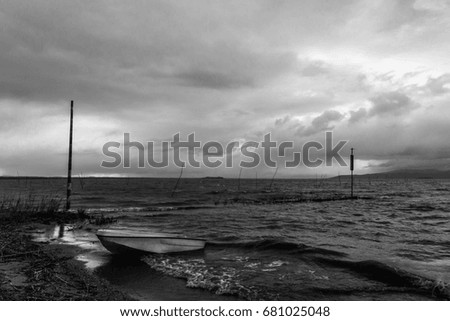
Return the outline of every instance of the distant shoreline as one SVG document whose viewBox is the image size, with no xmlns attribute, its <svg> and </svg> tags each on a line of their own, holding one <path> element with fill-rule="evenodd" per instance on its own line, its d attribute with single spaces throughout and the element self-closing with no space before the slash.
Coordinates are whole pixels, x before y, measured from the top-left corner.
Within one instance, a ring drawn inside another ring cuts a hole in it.
<svg viewBox="0 0 450 321">
<path fill-rule="evenodd" d="M 381 179 L 450 179 L 450 170 L 446 170 L 426 169 L 422 170 L 406 169 L 401 169 L 392 171 L 367 174 L 354 174 L 354 178 Z M 177 179 L 177 177 L 142 177 L 134 176 L 130 177 L 124 176 L 83 176 L 73 175 L 72 179 Z M 350 178 L 349 173 L 344 175 L 340 175 L 315 177 L 308 176 L 300 177 L 275 177 L 274 180 L 317 180 Z M 66 180 L 67 176 L 18 176 L 9 175 L 5 176 L 0 176 L 0 180 L 47 179 L 59 179 Z M 206 176 L 202 177 L 184 177 L 181 179 L 214 180 L 238 180 L 239 178 L 235 177 L 211 176 Z M 258 180 L 272 180 L 272 178 L 267 177 L 265 178 L 258 178 Z M 254 180 L 257 178 L 249 178 L 240 178 L 242 180 Z"/>
</svg>

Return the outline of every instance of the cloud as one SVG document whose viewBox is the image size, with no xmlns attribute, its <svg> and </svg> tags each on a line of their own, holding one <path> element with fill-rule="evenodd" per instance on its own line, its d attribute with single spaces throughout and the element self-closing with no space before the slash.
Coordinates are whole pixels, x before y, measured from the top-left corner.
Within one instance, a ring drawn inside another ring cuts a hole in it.
<svg viewBox="0 0 450 321">
<path fill-rule="evenodd" d="M 128 100 L 155 101 L 161 94 L 156 88 L 170 88 L 174 91 L 178 89 L 177 96 L 184 95 L 182 87 L 189 86 L 207 89 L 230 89 L 250 86 L 275 76 L 294 66 L 296 56 L 287 50 L 279 52 L 268 52 L 264 46 L 260 48 L 249 46 L 229 22 L 234 18 L 218 10 L 219 5 L 202 8 L 190 9 L 177 2 L 163 1 L 142 2 L 129 6 L 116 2 L 103 5 L 100 1 L 86 6 L 70 1 L 51 1 L 25 6 L 20 2 L 6 2 L 2 9 L 1 27 L 4 31 L 0 43 L 0 66 L 3 71 L 0 77 L 0 97 L 45 101 L 63 100 L 71 98 L 89 101 L 99 106 L 108 104 L 108 108 L 116 107 L 118 101 L 124 103 Z"/>
<path fill-rule="evenodd" d="M 193 70 L 188 72 L 184 72 L 176 75 L 181 81 L 181 85 L 191 86 L 204 88 L 221 89 L 230 89 L 251 86 L 253 85 L 253 81 L 249 79 L 235 77 L 238 75 L 231 75 L 223 74 L 216 72 L 211 72 L 199 70 Z"/>
<path fill-rule="evenodd" d="M 319 115 L 308 120 L 304 119 L 300 120 L 290 115 L 275 119 L 274 125 L 266 129 L 265 132 L 272 132 L 277 136 L 279 140 L 291 140 L 295 136 L 303 138 L 312 136 L 318 134 L 322 134 L 333 129 L 336 124 L 345 117 L 345 115 L 335 110 L 326 110 Z"/>
<path fill-rule="evenodd" d="M 413 108 L 413 104 L 410 98 L 402 93 L 398 92 L 390 92 L 386 93 L 381 93 L 376 96 L 369 99 L 373 106 L 369 109 L 368 116 L 380 116 L 388 114 L 392 114 L 397 115 L 401 114 Z"/>
<path fill-rule="evenodd" d="M 427 82 L 424 87 L 428 89 L 431 93 L 432 94 L 438 95 L 445 94 L 449 92 L 450 92 L 450 74 L 447 73 L 435 78 L 429 78 Z"/>
<path fill-rule="evenodd" d="M 128 131 L 137 140 L 160 140 L 179 132 L 183 135 L 193 132 L 203 140 L 261 139 L 261 135 L 271 129 L 283 140 L 302 136 L 314 139 L 330 129 L 343 139 L 352 139 L 359 150 L 371 148 L 363 153 L 366 158 L 388 159 L 407 149 L 418 159 L 425 153 L 424 144 L 434 149 L 444 149 L 445 125 L 450 119 L 444 107 L 450 103 L 449 88 L 450 17 L 447 2 L 386 0 L 340 1 L 315 0 L 274 2 L 270 0 L 188 2 L 167 0 L 133 1 L 90 1 L 48 0 L 36 2 L 16 0 L 2 2 L 0 9 L 0 102 L 0 136 L 4 137 L 6 154 L 0 156 L 1 172 L 6 173 L 31 167 L 27 153 L 31 147 L 41 155 L 27 172 L 54 174 L 65 166 L 66 137 L 69 100 L 75 100 L 76 111 L 77 151 L 83 152 L 83 172 L 100 172 L 98 165 L 102 144 L 112 139 L 120 139 Z M 436 117 L 426 116 L 436 112 Z"/>
<path fill-rule="evenodd" d="M 307 61 L 303 62 L 303 66 L 300 71 L 302 76 L 309 77 L 314 77 L 320 75 L 327 74 L 330 67 L 325 62 L 318 60 L 314 60 L 316 61 Z"/>
<path fill-rule="evenodd" d="M 396 91 L 388 92 L 379 93 L 368 99 L 370 106 L 368 107 L 361 107 L 356 110 L 351 110 L 348 112 L 349 118 L 348 120 L 351 125 L 362 120 L 374 117 L 379 117 L 383 118 L 388 117 L 395 117 L 410 113 L 414 109 L 418 108 L 419 104 L 412 101 L 412 99 L 403 93 Z"/>
<path fill-rule="evenodd" d="M 367 109 L 366 109 L 362 107 L 355 111 L 349 111 L 350 118 L 349 119 L 349 123 L 353 123 L 357 122 L 362 119 L 366 118 L 368 115 Z"/>
<path fill-rule="evenodd" d="M 316 133 L 328 131 L 334 128 L 332 123 L 340 120 L 344 118 L 344 115 L 339 112 L 335 110 L 326 110 L 320 115 L 314 118 L 311 123 L 309 127 L 302 131 L 302 134 L 308 136 Z"/>
<path fill-rule="evenodd" d="M 448 8 L 449 4 L 447 0 L 416 0 L 413 5 L 414 9 L 419 10 L 425 10 L 434 12 L 437 11 L 441 11 Z"/>
</svg>

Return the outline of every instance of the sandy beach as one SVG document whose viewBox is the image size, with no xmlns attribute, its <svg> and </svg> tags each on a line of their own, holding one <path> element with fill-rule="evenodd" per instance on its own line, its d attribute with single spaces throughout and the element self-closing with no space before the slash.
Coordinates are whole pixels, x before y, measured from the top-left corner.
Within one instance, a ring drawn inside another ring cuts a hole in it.
<svg viewBox="0 0 450 321">
<path fill-rule="evenodd" d="M 6 301 L 13 300 L 130 300 L 134 298 L 119 290 L 107 282 L 84 269 L 83 263 L 73 259 L 81 249 L 73 246 L 39 243 L 32 241 L 30 232 L 49 225 L 35 219 L 34 222 L 19 222 L 11 217 L 5 216 L 1 218 L 0 231 L 0 300 Z"/>
</svg>

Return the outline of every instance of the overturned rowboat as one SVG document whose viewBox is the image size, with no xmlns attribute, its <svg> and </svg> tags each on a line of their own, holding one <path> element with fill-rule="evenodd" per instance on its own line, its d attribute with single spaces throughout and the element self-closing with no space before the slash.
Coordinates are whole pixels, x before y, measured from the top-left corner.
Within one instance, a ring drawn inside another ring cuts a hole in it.
<svg viewBox="0 0 450 321">
<path fill-rule="evenodd" d="M 154 233 L 143 231 L 125 230 L 99 229 L 96 234 L 103 246 L 112 253 L 119 254 L 157 253 L 168 253 L 200 250 L 205 247 L 206 241 L 205 239 L 189 238 L 185 236 L 175 234 L 159 233 Z"/>
</svg>

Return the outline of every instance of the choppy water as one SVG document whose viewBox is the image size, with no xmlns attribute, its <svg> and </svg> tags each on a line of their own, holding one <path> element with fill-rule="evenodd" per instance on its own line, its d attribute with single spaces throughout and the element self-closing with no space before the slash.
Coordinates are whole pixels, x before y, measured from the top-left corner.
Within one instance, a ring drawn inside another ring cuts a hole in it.
<svg viewBox="0 0 450 321">
<path fill-rule="evenodd" d="M 183 179 L 173 197 L 171 195 L 176 179 L 84 179 L 82 187 L 79 181 L 75 182 L 73 208 L 84 208 L 93 215 L 105 215 L 119 219 L 113 226 L 125 228 L 144 228 L 154 231 L 173 232 L 208 239 L 204 252 L 164 255 L 148 255 L 142 259 L 150 268 L 166 278 L 183 279 L 186 287 L 203 289 L 217 296 L 230 295 L 240 299 L 263 300 L 403 300 L 448 299 L 450 278 L 450 180 L 370 180 L 356 179 L 356 200 L 340 199 L 348 194 L 348 181 L 340 180 L 257 180 L 197 179 Z M 27 191 L 63 196 L 64 180 L 50 179 L 46 180 L 1 180 L 2 190 L 9 194 Z"/>
</svg>

